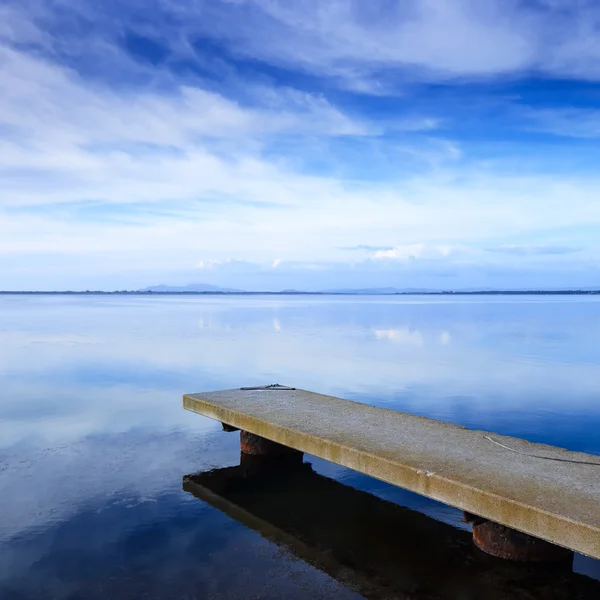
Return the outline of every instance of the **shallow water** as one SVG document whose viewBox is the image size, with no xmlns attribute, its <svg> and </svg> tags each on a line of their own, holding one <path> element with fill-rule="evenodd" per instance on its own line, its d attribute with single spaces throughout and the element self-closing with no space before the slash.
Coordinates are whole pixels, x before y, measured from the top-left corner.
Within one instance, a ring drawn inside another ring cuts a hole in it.
<svg viewBox="0 0 600 600">
<path fill-rule="evenodd" d="M 380 597 L 369 585 L 380 576 L 357 557 L 353 564 L 330 568 L 326 537 L 284 522 L 276 508 L 261 514 L 259 524 L 237 513 L 182 489 L 182 476 L 240 464 L 237 434 L 224 434 L 218 423 L 181 410 L 182 393 L 277 382 L 600 455 L 600 298 L 589 296 L 475 297 L 153 296 L 0 296 L 0 598 L 217 598 L 337 598 Z M 464 530 L 459 511 L 308 456 L 314 472 L 341 483 L 339 502 L 354 503 L 353 487 Z M 436 598 L 413 582 L 394 582 L 388 597 Z M 506 576 L 528 597 L 548 597 L 527 578 L 511 573 Z M 462 597 L 478 597 L 468 574 L 473 557 L 462 557 Z M 600 580 L 599 562 L 576 556 L 574 570 Z M 586 597 L 584 578 L 578 578 L 565 597 Z M 437 573 L 438 565 L 424 553 L 421 572 Z M 460 530 L 443 529 L 457 546 L 464 548 Z M 330 502 L 322 501 L 332 520 L 350 531 L 350 520 L 336 522 Z M 375 556 L 385 541 L 369 538 Z M 483 574 L 499 588 L 497 572 Z M 505 597 L 520 597 L 512 587 Z"/>
</svg>

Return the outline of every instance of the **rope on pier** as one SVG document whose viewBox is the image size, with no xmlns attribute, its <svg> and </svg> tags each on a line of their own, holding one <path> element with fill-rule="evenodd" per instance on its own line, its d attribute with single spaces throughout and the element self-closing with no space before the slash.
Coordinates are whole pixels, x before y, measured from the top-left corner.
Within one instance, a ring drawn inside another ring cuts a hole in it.
<svg viewBox="0 0 600 600">
<path fill-rule="evenodd" d="M 520 451 L 509 447 L 501 443 L 494 440 L 488 436 L 484 436 L 484 438 L 497 445 L 505 449 L 518 454 L 531 457 L 548 460 L 571 463 L 587 465 L 591 465 L 600 467 L 600 462 L 592 462 L 582 461 L 552 457 L 537 455 Z"/>
<path fill-rule="evenodd" d="M 240 390 L 279 390 L 294 390 L 297 388 L 285 386 L 276 383 L 271 385 L 259 386 L 241 387 Z"/>
</svg>

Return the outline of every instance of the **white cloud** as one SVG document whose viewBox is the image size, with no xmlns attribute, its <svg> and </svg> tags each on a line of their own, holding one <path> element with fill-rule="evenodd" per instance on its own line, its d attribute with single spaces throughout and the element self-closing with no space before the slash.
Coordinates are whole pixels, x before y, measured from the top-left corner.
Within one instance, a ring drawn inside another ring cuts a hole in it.
<svg viewBox="0 0 600 600">
<path fill-rule="evenodd" d="M 464 247 L 497 247 L 554 229 L 591 227 L 600 224 L 600 205 L 597 201 L 598 175 L 580 176 L 509 169 L 500 162 L 477 162 L 454 141 L 431 136 L 428 143 L 412 143 L 410 136 L 394 143 L 398 165 L 413 157 L 423 168 L 395 175 L 393 163 L 386 177 L 355 175 L 363 164 L 377 167 L 380 157 L 371 147 L 355 161 L 328 169 L 310 170 L 310 143 L 322 144 L 327 155 L 329 139 L 369 137 L 389 126 L 348 115 L 322 96 L 288 88 L 272 90 L 265 84 L 250 84 L 245 103 L 186 80 L 177 84 L 168 73 L 155 68 L 153 85 L 110 87 L 55 62 L 63 41 L 37 29 L 29 21 L 12 16 L 1 23 L 0 38 L 35 43 L 49 51 L 33 54 L 0 45 L 0 128 L 0 257 L 4 287 L 41 278 L 80 281 L 83 276 L 140 277 L 140 287 L 154 282 L 154 272 L 193 271 L 200 258 L 203 271 L 242 270 L 243 260 L 276 276 L 285 267 L 294 272 L 329 270 L 328 265 L 354 262 L 344 247 L 373 247 L 376 263 L 458 259 Z M 396 65 L 396 49 L 383 47 L 399 26 L 391 17 L 386 25 L 376 12 L 355 18 L 353 11 L 367 10 L 363 5 L 319 4 L 315 24 L 296 12 L 296 5 L 273 2 L 263 8 L 274 13 L 276 29 L 298 17 L 298 31 L 292 35 L 324 38 L 306 57 L 311 64 L 362 77 L 374 65 Z M 490 24 L 492 3 L 463 3 L 443 7 L 414 3 L 409 9 L 411 27 L 423 27 L 431 15 L 435 26 L 444 10 L 450 22 L 468 22 L 466 15 Z M 238 36 L 237 51 L 247 52 L 238 18 L 227 35 Z M 107 62 L 125 59 L 106 39 Z M 436 117 L 420 117 L 420 129 L 442 126 Z M 264 30 L 264 52 L 270 52 L 276 30 Z M 342 41 L 357 33 L 360 45 L 342 51 Z M 196 24 L 193 3 L 172 9 L 189 11 L 189 26 Z M 336 9 L 341 31 L 328 36 Z M 210 10 L 232 9 L 232 5 L 212 2 Z M 401 118 L 400 128 L 409 129 L 410 119 Z M 214 31 L 225 37 L 219 20 Z M 590 247 L 590 239 L 577 242 L 582 247 Z M 582 252 L 578 259 L 598 258 Z M 505 21 L 500 17 L 495 23 L 502 30 Z"/>
<path fill-rule="evenodd" d="M 390 251 L 395 248 L 392 246 L 369 245 L 365 244 L 359 244 L 352 246 L 342 247 L 339 249 L 345 250 L 356 251 L 369 252 L 386 251 Z"/>
<path fill-rule="evenodd" d="M 454 250 L 452 247 L 443 245 L 439 246 L 420 244 L 415 244 L 396 246 L 390 249 L 377 250 L 373 256 L 374 259 L 392 259 L 402 261 L 414 260 L 421 258 L 447 258 Z"/>
<path fill-rule="evenodd" d="M 568 108 L 540 109 L 520 108 L 518 114 L 522 115 L 528 122 L 528 127 L 536 131 L 567 137 L 580 138 L 600 138 L 600 110 L 587 108 L 566 107 Z"/>
<path fill-rule="evenodd" d="M 242 59 L 251 59 L 331 78 L 333 82 L 355 91 L 371 93 L 399 93 L 409 81 L 491 77 L 536 72 L 562 77 L 596 79 L 600 78 L 600 6 L 595 0 L 522 2 L 518 0 L 407 0 L 402 1 L 374 0 L 367 3 L 360 0 L 299 0 L 292 2 L 285 0 L 193 0 L 183 3 L 172 0 L 133 0 L 119 7 L 119 21 L 148 36 L 163 46 L 173 60 L 196 61 L 209 70 L 214 67 L 202 47 L 197 47 L 198 39 L 208 38 L 227 47 L 227 54 Z M 0 37 L 19 42 L 34 42 L 52 50 L 66 51 L 64 41 L 47 33 L 50 24 L 63 24 L 65 10 L 95 24 L 85 37 L 70 39 L 69 54 L 104 54 L 104 63 L 116 63 L 114 42 L 122 37 L 124 26 L 116 27 L 110 4 L 85 2 L 69 3 L 60 14 L 42 0 L 27 0 L 21 10 L 5 8 L 0 21 Z M 139 12 L 154 14 L 155 21 L 144 19 L 144 27 L 139 24 Z M 229 77 L 235 73 L 235 68 L 225 66 Z"/>
<path fill-rule="evenodd" d="M 534 256 L 557 255 L 572 254 L 581 251 L 581 248 L 557 245 L 543 245 L 525 244 L 517 245 L 513 244 L 511 245 L 503 245 L 489 249 L 487 251 L 505 254 L 524 256 Z"/>
<path fill-rule="evenodd" d="M 261 269 L 261 265 L 242 260 L 232 258 L 228 258 L 220 259 L 209 259 L 201 260 L 196 266 L 196 268 L 205 271 L 214 271 L 232 273 L 255 272 Z"/>
<path fill-rule="evenodd" d="M 318 0 L 249 0 L 238 2 L 169 4 L 170 10 L 188 24 L 189 36 L 197 35 L 198 30 L 219 40 L 225 40 L 239 56 L 256 58 L 273 64 L 290 66 L 334 78 L 351 89 L 376 93 L 390 91 L 387 70 L 402 69 L 412 79 L 446 79 L 450 77 L 478 77 L 517 73 L 535 70 L 559 76 L 591 78 L 600 78 L 600 8 L 595 1 L 526 3 L 515 0 L 411 0 L 393 3 L 381 0 L 365 3 L 358 0 L 331 0 L 325 3 Z"/>
<path fill-rule="evenodd" d="M 493 72 L 510 72 L 528 65 L 535 55 L 535 40 L 532 23 L 512 23 L 496 2 L 437 2 L 430 0 L 414 1 L 397 4 L 374 2 L 367 8 L 363 3 L 337 0 L 325 3 L 308 0 L 293 3 L 269 0 L 257 0 L 243 3 L 250 18 L 235 18 L 239 5 L 217 4 L 212 14 L 214 35 L 230 39 L 239 52 L 280 64 L 295 64 L 311 71 L 347 79 L 372 80 L 371 87 L 376 87 L 377 78 L 371 73 L 381 68 L 403 66 L 461 75 L 483 75 Z M 259 37 L 252 34 L 259 26 L 263 34 Z M 279 43 L 284 36 L 287 44 Z M 228 19 L 231 27 L 225 27 Z"/>
<path fill-rule="evenodd" d="M 94 175 L 102 166 L 102 160 L 111 162 L 114 168 L 135 166 L 127 162 L 127 144 L 162 146 L 164 151 L 197 149 L 199 139 L 208 137 L 250 142 L 253 137 L 264 137 L 278 133 L 336 135 L 365 133 L 365 129 L 341 113 L 321 97 L 286 90 L 282 92 L 286 100 L 275 101 L 276 93 L 272 92 L 273 100 L 263 108 L 246 108 L 213 92 L 181 85 L 174 94 L 166 95 L 144 91 L 119 93 L 108 88 L 94 86 L 67 69 L 4 47 L 0 46 L 0 79 L 3 85 L 0 107 L 3 125 L 9 127 L 12 134 L 3 140 L 0 152 L 3 168 L 20 167 L 27 163 L 32 168 L 65 169 L 68 164 L 70 174 L 84 171 Z M 222 168 L 217 158 L 198 150 L 194 160 L 203 160 L 206 170 Z"/>
<path fill-rule="evenodd" d="M 197 269 L 212 269 L 218 266 L 226 264 L 231 263 L 232 259 L 228 258 L 230 259 L 220 260 L 212 259 L 200 261 L 197 265 Z"/>
</svg>

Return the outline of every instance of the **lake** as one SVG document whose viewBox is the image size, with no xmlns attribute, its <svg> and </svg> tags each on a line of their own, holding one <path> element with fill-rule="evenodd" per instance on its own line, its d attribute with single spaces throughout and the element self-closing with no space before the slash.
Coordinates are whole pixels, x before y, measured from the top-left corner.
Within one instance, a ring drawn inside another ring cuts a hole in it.
<svg viewBox="0 0 600 600">
<path fill-rule="evenodd" d="M 4 295 L 0 299 L 0 598 L 358 598 L 362 597 L 441 598 L 427 580 L 436 578 L 442 556 L 458 556 L 451 585 L 459 585 L 461 598 L 478 598 L 476 578 L 498 590 L 498 598 L 550 597 L 532 573 L 502 572 L 502 566 L 480 566 L 465 544 L 466 528 L 457 510 L 306 455 L 313 468 L 287 482 L 268 495 L 261 487 L 238 489 L 240 459 L 238 434 L 222 432 L 220 424 L 181 409 L 182 393 L 279 383 L 595 454 L 600 454 L 600 296 L 246 296 Z M 564 575 L 554 590 L 565 598 L 598 598 L 599 562 L 576 555 L 573 575 Z M 368 527 L 370 532 L 398 528 L 391 541 L 367 533 L 355 508 L 364 505 L 383 518 Z M 218 481 L 214 496 L 182 488 L 183 476 L 201 472 L 208 483 Z M 393 558 L 415 581 L 386 581 Z M 356 542 L 352 560 L 339 554 Z M 231 489 L 238 490 L 225 501 L 220 495 Z M 432 539 L 439 535 L 439 557 Z M 413 533 L 416 526 L 432 534 Z"/>
</svg>

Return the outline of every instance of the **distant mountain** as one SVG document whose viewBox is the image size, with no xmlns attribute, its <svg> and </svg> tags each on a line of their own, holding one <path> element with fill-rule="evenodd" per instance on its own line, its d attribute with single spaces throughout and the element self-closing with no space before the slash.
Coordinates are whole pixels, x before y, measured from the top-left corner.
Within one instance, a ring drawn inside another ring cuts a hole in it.
<svg viewBox="0 0 600 600">
<path fill-rule="evenodd" d="M 426 293 L 430 293 L 434 290 L 417 288 L 410 288 L 400 289 L 392 287 L 383 287 L 381 288 L 370 288 L 348 289 L 336 289 L 324 291 L 320 293 L 347 294 L 374 294 L 383 295 L 387 294 Z"/>
<path fill-rule="evenodd" d="M 222 288 L 217 286 L 206 284 L 199 283 L 195 284 L 190 284 L 183 286 L 155 285 L 138 291 L 143 292 L 170 293 L 186 293 L 202 292 L 225 293 L 229 293 L 242 292 L 242 290 L 226 288 Z"/>
<path fill-rule="evenodd" d="M 547 290 L 533 289 L 529 290 L 519 289 L 507 290 L 483 288 L 465 288 L 454 290 L 446 290 L 426 288 L 405 288 L 385 287 L 363 288 L 347 288 L 333 289 L 310 292 L 294 289 L 286 289 L 279 291 L 250 292 L 238 289 L 220 287 L 208 284 L 197 283 L 180 286 L 158 285 L 128 293 L 217 293 L 265 294 L 274 295 L 281 294 L 285 295 L 300 294 L 316 295 L 323 294 L 374 295 L 415 294 L 450 295 L 454 294 L 489 295 L 502 294 L 506 295 L 517 294 L 558 294 L 563 293 L 596 294 L 600 293 L 599 289 L 586 287 L 572 290 L 564 289 Z"/>
</svg>

